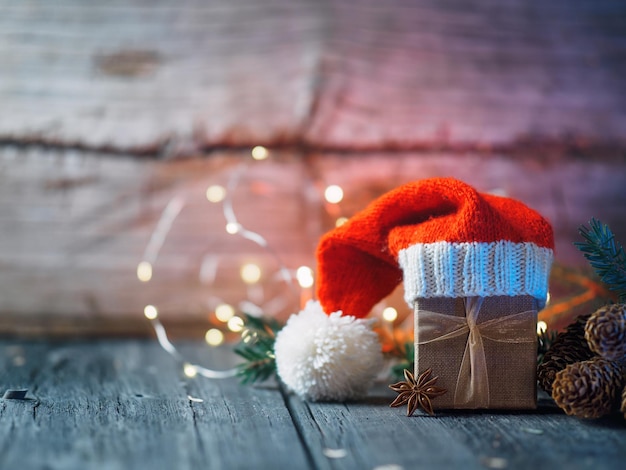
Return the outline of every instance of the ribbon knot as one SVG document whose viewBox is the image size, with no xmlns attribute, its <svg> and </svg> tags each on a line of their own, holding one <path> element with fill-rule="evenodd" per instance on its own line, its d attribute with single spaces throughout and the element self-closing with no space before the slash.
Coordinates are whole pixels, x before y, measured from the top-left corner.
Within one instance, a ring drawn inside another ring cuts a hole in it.
<svg viewBox="0 0 626 470">
<path fill-rule="evenodd" d="M 534 338 L 527 334 L 529 318 L 534 322 L 534 317 L 528 315 L 531 311 L 526 311 L 487 320 L 481 321 L 479 313 L 484 299 L 480 297 L 464 297 L 465 317 L 459 317 L 425 310 L 417 312 L 419 328 L 417 344 L 421 345 L 439 341 L 449 340 L 467 334 L 467 341 L 457 379 L 454 400 L 454 407 L 477 408 L 488 408 L 490 400 L 489 381 L 486 357 L 484 347 L 483 338 L 498 342 L 513 343 L 522 343 L 533 342 Z"/>
</svg>

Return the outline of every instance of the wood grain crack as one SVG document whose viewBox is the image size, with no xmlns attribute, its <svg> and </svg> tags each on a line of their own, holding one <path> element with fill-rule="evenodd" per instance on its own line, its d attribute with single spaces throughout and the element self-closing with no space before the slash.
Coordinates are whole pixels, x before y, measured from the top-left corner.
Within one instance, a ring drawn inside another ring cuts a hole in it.
<svg viewBox="0 0 626 470">
<path fill-rule="evenodd" d="M 104 154 L 114 157 L 126 158 L 130 157 L 149 160 L 183 160 L 195 157 L 210 157 L 216 153 L 228 151 L 237 152 L 248 152 L 253 146 L 261 144 L 272 150 L 279 150 L 301 155 L 316 155 L 322 153 L 337 155 L 377 155 L 382 152 L 395 155 L 407 155 L 428 154 L 435 152 L 457 155 L 476 153 L 484 155 L 506 155 L 511 158 L 531 157 L 538 161 L 549 161 L 566 157 L 581 159 L 593 154 L 596 161 L 623 161 L 626 148 L 626 143 L 616 139 L 601 139 L 585 136 L 574 138 L 567 136 L 548 137 L 525 135 L 520 135 L 512 139 L 496 143 L 486 143 L 472 140 L 453 142 L 444 142 L 434 139 L 415 140 L 400 143 L 389 141 L 372 144 L 356 140 L 348 144 L 321 142 L 317 142 L 306 136 L 309 129 L 313 127 L 319 113 L 317 104 L 312 104 L 304 120 L 300 132 L 288 138 L 280 136 L 263 142 L 253 141 L 242 141 L 234 143 L 228 139 L 221 141 L 204 142 L 192 140 L 165 138 L 157 142 L 141 145 L 127 146 L 111 143 L 96 145 L 78 141 L 72 141 L 36 136 L 26 136 L 16 137 L 0 135 L 0 150 L 4 148 L 14 148 L 19 150 L 34 149 L 42 151 L 76 151 L 99 158 Z M 313 96 L 312 101 L 316 103 L 320 99 Z"/>
<path fill-rule="evenodd" d="M 192 421 L 193 425 L 193 430 L 195 438 L 199 451 L 199 455 L 205 456 L 206 454 L 205 446 L 199 428 L 198 418 L 196 410 L 193 402 L 189 398 L 192 394 L 189 385 L 186 381 L 183 386 L 187 399 L 189 408 L 191 412 Z"/>
<path fill-rule="evenodd" d="M 32 415 L 33 421 L 35 421 L 36 423 L 37 415 L 37 411 L 41 403 L 42 402 L 38 399 L 35 399 L 35 403 L 34 403 L 32 411 Z"/>
<path fill-rule="evenodd" d="M 288 411 L 301 445 L 304 450 L 306 458 L 310 468 L 315 469 L 319 468 L 316 464 L 310 444 L 306 439 L 300 421 L 296 412 L 291 405 L 288 395 L 289 393 L 283 384 L 279 382 L 279 392 Z M 314 418 L 311 415 L 311 419 L 315 422 Z"/>
</svg>

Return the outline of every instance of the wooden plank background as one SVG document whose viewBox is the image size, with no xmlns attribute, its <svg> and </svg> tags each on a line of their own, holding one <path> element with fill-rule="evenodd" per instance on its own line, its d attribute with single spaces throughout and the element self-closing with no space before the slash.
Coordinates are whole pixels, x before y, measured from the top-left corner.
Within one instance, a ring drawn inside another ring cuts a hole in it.
<svg viewBox="0 0 626 470">
<path fill-rule="evenodd" d="M 277 260 L 251 242 L 225 234 L 223 210 L 203 197 L 209 184 L 226 184 L 243 163 L 245 170 L 232 200 L 243 225 L 262 234 L 290 269 L 312 264 L 317 238 L 341 216 L 350 216 L 378 195 L 406 181 L 450 174 L 482 189 L 516 197 L 548 216 L 557 231 L 557 260 L 567 266 L 582 266 L 584 261 L 571 245 L 578 225 L 595 216 L 610 224 L 621 240 L 626 240 L 624 202 L 626 198 L 626 4 L 618 0 L 495 1 L 489 0 L 392 0 L 383 6 L 372 0 L 244 0 L 178 1 L 115 0 L 98 4 L 78 0 L 0 2 L 0 333 L 147 333 L 141 310 L 150 303 L 158 306 L 166 323 L 170 319 L 184 331 L 202 332 L 218 303 L 251 300 L 269 313 L 284 316 L 298 308 L 300 297 L 277 278 Z M 140 283 L 134 273 L 162 211 L 174 197 L 187 201 L 162 247 L 151 283 Z M 250 261 L 263 267 L 262 283 L 249 288 L 239 278 L 239 268 Z M 347 196 L 338 206 L 323 203 L 322 192 L 327 184 L 341 184 Z M 272 156 L 265 162 L 251 161 L 251 145 L 270 145 Z"/>
<path fill-rule="evenodd" d="M 176 363 L 153 343 L 114 342 L 85 344 L 82 353 L 80 343 L 41 344 L 43 343 L 3 343 L 0 381 L 9 388 L 23 383 L 29 390 L 29 400 L 0 400 L 0 415 L 6 424 L 0 431 L 0 465 L 4 468 L 51 469 L 106 468 L 124 469 L 153 468 L 250 468 L 247 459 L 253 455 L 258 468 L 270 468 L 270 463 L 280 467 L 307 468 L 306 452 L 299 444 L 298 435 L 280 393 L 238 386 L 234 380 L 225 381 L 184 380 Z M 20 366 L 11 362 L 13 357 L 21 357 Z M 212 351 L 212 356 L 220 356 L 220 351 Z M 202 401 L 192 402 L 190 396 Z"/>
<path fill-rule="evenodd" d="M 382 4 L 374 0 L 186 0 L 176 1 L 116 0 L 98 4 L 79 0 L 0 2 L 0 25 L 0 139 L 175 154 L 226 145 L 304 143 L 319 148 L 394 148 L 438 145 L 482 147 L 531 140 L 548 140 L 624 144 L 626 132 L 626 8 L 621 0 L 471 0 L 391 0 Z"/>
<path fill-rule="evenodd" d="M 541 469 L 562 468 L 599 470 L 620 469 L 626 456 L 626 428 L 620 415 L 594 420 L 581 420 L 564 415 L 551 401 L 540 399 L 537 412 L 493 411 L 439 411 L 434 418 L 418 412 L 408 419 L 403 409 L 387 407 L 395 394 L 383 383 L 373 388 L 368 397 L 353 403 L 306 403 L 270 382 L 258 387 L 240 386 L 234 378 L 221 381 L 184 377 L 171 358 L 153 342 L 137 340 L 46 343 L 2 340 L 0 344 L 0 382 L 7 388 L 28 388 L 27 400 L 0 399 L 0 464 L 1 468 L 40 469 L 177 469 L 218 468 L 365 469 L 392 470 L 416 468 L 482 469 L 486 468 Z M 214 367 L 227 362 L 224 352 L 195 343 L 182 347 L 187 356 Z"/>
<path fill-rule="evenodd" d="M 269 160 L 257 162 L 246 152 L 219 152 L 208 158 L 160 161 L 69 151 L 3 148 L 0 154 L 0 331 L 38 334 L 70 331 L 88 333 L 145 333 L 149 327 L 141 315 L 145 304 L 157 305 L 164 321 L 173 320 L 184 330 L 204 334 L 215 306 L 225 301 L 237 306 L 246 299 L 283 318 L 298 308 L 300 297 L 277 277 L 279 265 L 269 253 L 246 239 L 227 234 L 221 204 L 208 203 L 204 191 L 213 184 L 227 186 L 233 174 L 240 174 L 240 183 L 232 194 L 233 206 L 240 223 L 263 236 L 291 271 L 302 265 L 314 267 L 314 251 L 319 236 L 333 226 L 337 217 L 349 217 L 376 197 L 402 183 L 433 176 L 455 176 L 480 189 L 516 197 L 548 217 L 556 227 L 557 261 L 567 266 L 584 266 L 584 259 L 571 244 L 578 239 L 577 227 L 594 215 L 612 226 L 619 239 L 626 241 L 624 205 L 626 198 L 626 175 L 623 162 L 609 160 L 513 158 L 507 156 L 474 154 L 458 155 L 439 152 L 412 154 L 333 155 L 329 154 L 302 155 L 288 150 L 271 152 Z M 184 198 L 186 204 L 173 224 L 154 266 L 153 279 L 148 283 L 139 282 L 135 273 L 163 210 L 173 198 Z M 238 275 L 242 264 L 256 262 L 264 272 L 260 284 L 248 287 Z M 344 187 L 345 199 L 338 205 L 324 203 L 323 189 L 333 183 Z M 398 294 L 393 302 L 398 309 L 407 310 Z"/>
</svg>

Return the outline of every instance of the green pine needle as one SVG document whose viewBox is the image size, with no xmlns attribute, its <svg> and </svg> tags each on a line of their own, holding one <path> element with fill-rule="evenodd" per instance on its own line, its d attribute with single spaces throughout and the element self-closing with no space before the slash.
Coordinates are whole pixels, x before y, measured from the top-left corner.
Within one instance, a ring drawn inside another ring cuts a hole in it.
<svg viewBox="0 0 626 470">
<path fill-rule="evenodd" d="M 404 370 L 406 369 L 410 371 L 414 371 L 414 357 L 415 347 L 413 342 L 408 342 L 403 345 L 404 356 L 401 361 L 391 367 L 391 373 L 393 380 L 400 381 L 404 380 Z"/>
<path fill-rule="evenodd" d="M 558 334 L 557 331 L 551 330 L 549 331 L 545 330 L 538 333 L 538 342 L 537 361 L 537 365 L 540 365 L 543 361 L 545 355 L 550 348 L 554 342 Z"/>
<path fill-rule="evenodd" d="M 249 384 L 264 381 L 276 375 L 276 366 L 274 352 L 274 346 L 276 334 L 283 326 L 274 319 L 253 317 L 249 315 L 245 315 L 244 324 L 245 325 L 240 343 L 234 349 L 235 353 L 244 359 L 243 363 L 239 365 L 237 374 L 240 379 L 242 384 Z"/>
<path fill-rule="evenodd" d="M 615 236 L 607 225 L 593 218 L 589 223 L 589 227 L 583 225 L 579 228 L 579 232 L 585 240 L 584 242 L 577 242 L 573 244 L 582 252 L 603 282 L 607 284 L 610 290 L 617 292 L 620 303 L 626 302 L 626 254 L 621 244 L 615 240 Z"/>
</svg>

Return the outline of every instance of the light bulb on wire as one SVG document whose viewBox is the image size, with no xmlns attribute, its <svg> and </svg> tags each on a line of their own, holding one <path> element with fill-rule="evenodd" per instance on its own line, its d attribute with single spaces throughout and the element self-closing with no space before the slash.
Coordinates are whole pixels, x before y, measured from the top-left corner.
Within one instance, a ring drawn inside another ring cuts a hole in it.
<svg viewBox="0 0 626 470">
<path fill-rule="evenodd" d="M 393 322 L 397 319 L 398 315 L 398 314 L 397 310 L 393 307 L 387 307 L 383 310 L 382 315 L 383 319 L 388 322 Z"/>
<path fill-rule="evenodd" d="M 152 265 L 149 261 L 142 261 L 138 264 L 136 273 L 138 279 L 142 282 L 148 282 L 151 280 L 153 272 Z"/>
<path fill-rule="evenodd" d="M 258 161 L 266 159 L 269 155 L 268 149 L 264 147 L 259 145 L 260 146 L 256 146 L 251 150 L 251 154 L 253 159 Z"/>
<path fill-rule="evenodd" d="M 324 196 L 327 202 L 334 204 L 340 203 L 344 195 L 341 187 L 337 185 L 330 185 L 325 189 Z"/>
<path fill-rule="evenodd" d="M 227 304 L 221 304 L 216 307 L 215 311 L 215 315 L 217 319 L 221 322 L 225 323 L 229 321 L 235 314 L 235 310 L 231 305 Z"/>
<path fill-rule="evenodd" d="M 158 312 L 155 306 L 151 305 L 146 305 L 144 309 L 144 314 L 147 319 L 152 320 L 156 319 L 158 316 Z"/>
<path fill-rule="evenodd" d="M 206 193 L 206 197 L 209 202 L 216 203 L 223 201 L 226 196 L 226 190 L 223 186 L 217 185 L 212 185 L 207 188 Z"/>
<path fill-rule="evenodd" d="M 242 331 L 244 327 L 244 323 L 243 319 L 237 316 L 233 316 L 227 323 L 228 329 L 233 332 L 240 332 Z"/>
<path fill-rule="evenodd" d="M 228 222 L 226 226 L 226 232 L 232 235 L 237 234 L 240 230 L 240 224 L 232 222 Z"/>
<path fill-rule="evenodd" d="M 183 367 L 183 372 L 188 378 L 192 378 L 196 377 L 198 373 L 198 368 L 194 365 L 189 363 L 185 363 Z"/>
<path fill-rule="evenodd" d="M 544 321 L 538 321 L 537 324 L 537 334 L 541 334 L 546 332 L 547 330 L 547 323 Z"/>
<path fill-rule="evenodd" d="M 208 345 L 213 346 L 217 346 L 223 343 L 224 339 L 224 334 L 218 329 L 212 328 L 207 331 L 205 335 L 205 340 Z"/>
<path fill-rule="evenodd" d="M 243 281 L 248 284 L 255 284 L 260 280 L 262 275 L 261 270 L 259 266 L 253 263 L 250 263 L 243 265 L 240 271 L 240 274 Z"/>
<path fill-rule="evenodd" d="M 302 266 L 297 269 L 296 274 L 296 278 L 301 288 L 309 288 L 313 286 L 314 282 L 313 272 L 312 269 L 306 266 Z"/>
</svg>

